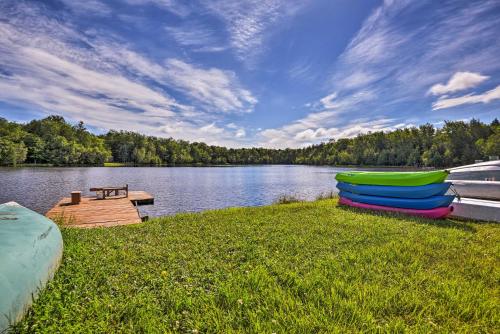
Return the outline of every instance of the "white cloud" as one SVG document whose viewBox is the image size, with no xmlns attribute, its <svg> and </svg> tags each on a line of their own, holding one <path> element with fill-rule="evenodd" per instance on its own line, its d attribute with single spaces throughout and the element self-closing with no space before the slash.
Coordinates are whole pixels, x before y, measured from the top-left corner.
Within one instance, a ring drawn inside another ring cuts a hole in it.
<svg viewBox="0 0 500 334">
<path fill-rule="evenodd" d="M 267 147 L 281 148 L 290 147 L 301 147 L 328 140 L 333 138 L 350 137 L 354 136 L 360 133 L 365 133 L 369 131 L 383 131 L 396 128 L 397 122 L 393 119 L 381 117 L 372 120 L 366 119 L 346 119 L 339 116 L 339 112 L 335 110 L 325 110 L 325 111 L 310 113 L 306 117 L 302 118 L 278 128 L 261 130 L 257 136 L 262 138 L 260 145 Z"/>
<path fill-rule="evenodd" d="M 236 130 L 227 130 L 219 126 L 214 123 L 210 123 L 199 128 L 194 127 L 193 124 L 184 120 L 176 120 L 161 127 L 159 135 L 165 135 L 192 141 L 203 142 L 212 145 L 216 145 L 230 147 L 247 147 L 251 144 L 245 136 L 245 131 L 242 127 Z"/>
<path fill-rule="evenodd" d="M 54 56 L 42 50 L 31 48 L 18 48 L 16 52 L 16 62 L 15 66 L 21 69 L 12 75 L 2 77 L 0 83 L 0 98 L 4 101 L 16 101 L 38 106 L 48 112 L 55 111 L 63 112 L 74 119 L 85 118 L 93 121 L 94 125 L 103 127 L 129 120 L 138 113 L 143 117 L 159 117 L 164 119 L 175 115 L 175 111 L 185 107 L 164 94 L 119 76 L 97 72 Z M 102 119 L 112 119 L 118 114 L 122 115 L 117 119 L 107 124 Z"/>
<path fill-rule="evenodd" d="M 242 138 L 246 137 L 246 129 L 233 123 L 228 123 L 227 125 L 226 123 L 226 128 L 231 130 L 230 131 L 234 134 L 234 137 L 238 138 Z"/>
<path fill-rule="evenodd" d="M 247 143 L 241 131 L 229 129 L 215 125 L 223 122 L 224 118 L 213 113 L 213 108 L 220 107 L 224 111 L 249 111 L 257 101 L 249 91 L 241 87 L 234 73 L 213 68 L 204 70 L 179 60 L 170 60 L 165 64 L 159 64 L 133 51 L 126 45 L 117 40 L 94 37 L 78 32 L 62 21 L 45 16 L 41 6 L 30 3 L 15 3 L 15 6 L 7 7 L 0 14 L 0 101 L 45 113 L 63 115 L 72 120 L 81 120 L 94 127 L 105 129 L 119 129 L 137 131 L 151 135 L 172 136 L 176 138 L 236 147 Z M 202 109 L 179 102 L 164 89 L 169 86 L 174 87 L 191 98 L 199 97 L 207 107 Z M 191 76 L 191 85 L 181 75 Z"/>
<path fill-rule="evenodd" d="M 271 28 L 277 25 L 283 19 L 294 15 L 304 3 L 299 1 L 271 0 L 264 0 L 260 1 L 250 0 L 231 1 L 221 0 L 205 0 L 203 2 L 206 8 L 219 17 L 225 22 L 229 35 L 229 42 L 235 53 L 239 59 L 248 63 L 254 60 L 254 57 L 263 51 L 263 45 L 265 40 L 271 33 Z"/>
<path fill-rule="evenodd" d="M 337 97 L 337 92 L 334 92 L 320 99 L 320 102 L 325 109 L 332 109 L 336 107 L 337 106 L 335 102 L 334 101 Z"/>
<path fill-rule="evenodd" d="M 199 131 L 205 134 L 213 135 L 217 135 L 223 133 L 224 131 L 224 129 L 216 126 L 215 123 L 210 123 L 212 124 L 208 124 L 200 128 Z"/>
<path fill-rule="evenodd" d="M 177 15 L 181 17 L 185 17 L 190 14 L 191 10 L 184 2 L 175 0 L 122 0 L 131 5 L 141 5 L 141 6 L 150 4 L 155 5 L 161 8 L 164 8 L 172 13 Z"/>
<path fill-rule="evenodd" d="M 317 78 L 317 73 L 315 73 L 314 62 L 305 59 L 297 62 L 289 68 L 288 73 L 289 77 L 294 80 L 299 80 L 303 82 L 312 82 Z"/>
<path fill-rule="evenodd" d="M 424 1 L 393 1 L 385 0 L 365 21 L 359 31 L 339 57 L 332 68 L 331 78 L 326 87 L 328 94 L 317 102 L 309 104 L 312 110 L 322 110 L 280 127 L 261 131 L 262 145 L 270 147 L 297 147 L 328 140 L 332 138 L 350 137 L 370 131 L 387 131 L 410 126 L 416 110 L 407 103 L 424 95 L 433 83 L 446 81 L 450 74 L 464 68 L 473 73 L 484 73 L 500 70 L 499 63 L 495 61 L 498 56 L 498 41 L 496 37 L 500 23 L 492 13 L 497 5 L 494 1 L 463 2 L 462 7 L 453 2 L 442 2 L 426 16 L 418 15 L 431 3 Z M 497 99 L 498 92 L 496 88 L 484 94 L 466 96 L 456 99 L 443 98 L 435 104 L 435 109 L 466 103 L 486 103 Z M 403 108 L 396 107 L 401 103 Z"/>
<path fill-rule="evenodd" d="M 223 112 L 251 112 L 257 100 L 250 91 L 242 87 L 235 73 L 231 71 L 226 71 L 215 68 L 204 69 L 177 59 L 167 59 L 163 65 L 152 62 L 146 58 L 124 47 L 106 41 L 92 44 L 103 58 L 114 64 L 119 64 L 123 71 L 131 72 L 139 77 L 148 78 L 178 90 L 182 93 L 204 105 L 208 111 Z"/>
<path fill-rule="evenodd" d="M 333 139 L 353 137 L 359 134 L 377 131 L 389 131 L 409 126 L 409 124 L 403 123 L 398 123 L 393 119 L 382 118 L 370 120 L 364 119 L 360 119 L 352 120 L 346 123 L 337 122 L 331 119 L 331 112 L 318 113 L 310 114 L 305 118 L 284 126 L 280 128 L 263 130 L 257 134 L 263 139 L 259 144 L 265 147 L 279 148 L 294 147 L 302 147 Z"/>
<path fill-rule="evenodd" d="M 321 139 L 325 139 L 327 134 L 328 130 L 324 129 L 325 126 L 331 126 L 336 125 L 335 112 L 331 111 L 324 111 L 322 112 L 312 113 L 301 119 L 276 129 L 264 129 L 257 134 L 264 139 L 260 144 L 263 146 L 279 148 L 303 146 L 310 144 L 310 139 L 315 138 L 316 140 Z M 319 130 L 324 135 L 318 139 L 319 132 L 315 132 L 320 128 L 325 130 Z M 329 132 L 336 131 L 335 127 L 330 127 Z"/>
<path fill-rule="evenodd" d="M 318 128 L 314 130 L 312 129 L 307 129 L 296 134 L 294 137 L 295 140 L 304 141 L 316 141 L 319 139 L 324 139 L 328 137 L 332 138 L 338 130 L 335 128 L 326 129 L 324 128 Z"/>
<path fill-rule="evenodd" d="M 342 86 L 345 89 L 357 89 L 372 83 L 379 79 L 380 79 L 379 74 L 375 73 L 371 73 L 366 70 L 355 70 L 354 72 L 348 75 L 341 80 Z"/>
<path fill-rule="evenodd" d="M 442 109 L 454 107 L 466 104 L 474 104 L 481 103 L 486 104 L 491 102 L 495 100 L 500 100 L 500 85 L 482 94 L 471 94 L 463 96 L 451 98 L 441 98 L 436 101 L 433 105 L 433 110 L 437 110 Z"/>
<path fill-rule="evenodd" d="M 215 111 L 226 112 L 233 112 L 235 111 L 248 112 L 252 111 L 253 107 L 257 102 L 257 100 L 250 91 L 242 87 L 239 83 L 234 72 L 221 70 L 216 68 L 203 69 L 177 59 L 170 59 L 166 61 L 166 75 L 171 85 L 181 89 L 184 93 Z"/>
<path fill-rule="evenodd" d="M 475 87 L 490 78 L 487 76 L 481 75 L 480 73 L 468 72 L 456 72 L 449 80 L 446 84 L 438 84 L 434 85 L 430 88 L 429 93 L 436 95 L 440 95 L 445 94 L 467 89 Z"/>
<path fill-rule="evenodd" d="M 332 67 L 330 80 L 326 88 L 328 92 L 337 92 L 337 98 L 332 102 L 336 108 L 341 98 L 354 95 L 361 91 L 371 91 L 374 98 L 344 108 L 345 112 L 363 112 L 363 116 L 376 118 L 381 111 L 388 114 L 393 113 L 402 120 L 413 116 L 420 101 L 426 93 L 437 94 L 451 93 L 464 89 L 475 87 L 487 78 L 482 73 L 495 73 L 500 70 L 500 63 L 496 61 L 500 45 L 497 37 L 500 23 L 492 13 L 498 10 L 498 1 L 466 1 L 458 3 L 451 1 L 444 1 L 435 6 L 429 1 L 404 1 L 386 1 L 373 11 Z M 421 117 L 427 117 L 433 111 L 429 110 L 419 110 Z M 450 73 L 457 73 L 451 80 Z M 377 105 L 372 103 L 376 96 Z M 439 81 L 440 84 L 428 89 Z M 421 15 L 425 10 L 428 15 Z"/>
<path fill-rule="evenodd" d="M 375 100 L 377 96 L 375 92 L 368 90 L 363 91 L 358 91 L 349 95 L 339 97 L 337 92 L 334 92 L 326 96 L 319 100 L 319 102 L 307 105 L 315 109 L 322 109 L 331 110 L 335 109 L 337 112 L 337 114 L 344 111 L 348 111 L 352 108 L 361 103 L 369 101 Z"/>
<path fill-rule="evenodd" d="M 111 64 L 121 72 L 129 72 L 140 78 L 147 78 L 159 82 L 163 82 L 167 73 L 165 68 L 161 65 L 151 61 L 145 57 L 129 49 L 124 45 L 120 45 L 108 40 L 99 40 L 95 41 L 88 41 L 93 47 L 95 51 L 104 62 Z"/>
<path fill-rule="evenodd" d="M 246 132 L 243 128 L 239 128 L 241 129 L 236 130 L 235 135 L 235 137 L 240 138 L 242 138 L 246 136 Z"/>
<path fill-rule="evenodd" d="M 112 11 L 110 7 L 104 3 L 98 0 L 87 0 L 83 1 L 65 0 L 61 1 L 74 12 L 80 14 L 86 15 L 91 14 L 99 16 L 105 16 L 110 15 Z"/>
<path fill-rule="evenodd" d="M 334 73 L 332 79 L 334 86 L 338 87 L 344 90 L 361 88 L 382 78 L 387 74 L 387 68 L 379 68 L 378 66 L 390 60 L 398 55 L 401 46 L 411 39 L 411 34 L 404 34 L 392 26 L 394 20 L 399 14 L 401 10 L 408 6 L 408 1 L 384 1 L 384 3 L 373 12 L 364 23 L 362 27 L 340 56 Z"/>
<path fill-rule="evenodd" d="M 176 42 L 182 46 L 191 47 L 193 51 L 204 52 L 218 52 L 226 50 L 227 46 L 223 46 L 216 33 L 213 29 L 199 23 L 193 22 L 189 22 L 186 24 L 171 26 L 165 28 L 169 35 L 171 35 Z"/>
</svg>

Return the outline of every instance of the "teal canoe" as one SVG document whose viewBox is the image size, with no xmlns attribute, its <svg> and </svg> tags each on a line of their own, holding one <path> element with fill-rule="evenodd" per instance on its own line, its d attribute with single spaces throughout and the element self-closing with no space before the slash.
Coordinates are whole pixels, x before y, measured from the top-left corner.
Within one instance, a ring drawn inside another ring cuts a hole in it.
<svg viewBox="0 0 500 334">
<path fill-rule="evenodd" d="M 450 172 L 443 170 L 438 171 L 420 172 L 378 172 L 356 171 L 344 172 L 338 173 L 335 177 L 337 181 L 354 184 L 372 185 L 391 186 L 421 186 L 436 183 L 443 183 L 449 173 Z"/>
<path fill-rule="evenodd" d="M 23 317 L 38 293 L 53 276 L 62 258 L 63 244 L 62 236 L 57 225 L 49 219 L 14 202 L 0 204 L 0 332 L 4 332 Z"/>
</svg>

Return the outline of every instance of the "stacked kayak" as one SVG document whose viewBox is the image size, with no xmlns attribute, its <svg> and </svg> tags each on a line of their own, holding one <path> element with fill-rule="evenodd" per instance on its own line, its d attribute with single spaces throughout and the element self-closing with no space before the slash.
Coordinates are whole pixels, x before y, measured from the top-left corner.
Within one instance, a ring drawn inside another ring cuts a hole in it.
<svg viewBox="0 0 500 334">
<path fill-rule="evenodd" d="M 448 174 L 447 171 L 413 172 L 355 172 L 338 173 L 336 177 L 340 198 L 339 203 L 353 207 L 382 211 L 397 212 L 437 219 L 446 217 L 453 209 L 451 204 L 455 196 L 446 194 L 452 183 L 444 182 Z"/>
</svg>

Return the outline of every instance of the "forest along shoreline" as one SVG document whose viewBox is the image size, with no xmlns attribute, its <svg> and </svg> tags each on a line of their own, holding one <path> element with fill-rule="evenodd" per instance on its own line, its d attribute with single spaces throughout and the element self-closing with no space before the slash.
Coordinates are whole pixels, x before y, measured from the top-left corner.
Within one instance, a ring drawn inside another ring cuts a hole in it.
<svg viewBox="0 0 500 334">
<path fill-rule="evenodd" d="M 498 156 L 500 152 L 500 122 L 496 119 L 489 124 L 473 119 L 468 122 L 460 121 L 447 121 L 441 129 L 429 124 L 386 132 L 382 131 L 364 134 L 351 138 L 342 138 L 311 146 L 295 149 L 243 148 L 235 149 L 176 139 L 147 136 L 135 132 L 111 130 L 102 135 L 91 134 L 82 121 L 73 126 L 60 116 L 50 116 L 43 119 L 31 121 L 25 124 L 12 122 L 0 117 L 0 166 L 17 166 L 21 165 L 38 166 L 189 166 L 195 165 L 208 166 L 272 164 L 329 165 L 341 166 L 406 167 L 451 167 L 473 163 L 477 160 L 487 160 L 491 156 Z"/>
</svg>

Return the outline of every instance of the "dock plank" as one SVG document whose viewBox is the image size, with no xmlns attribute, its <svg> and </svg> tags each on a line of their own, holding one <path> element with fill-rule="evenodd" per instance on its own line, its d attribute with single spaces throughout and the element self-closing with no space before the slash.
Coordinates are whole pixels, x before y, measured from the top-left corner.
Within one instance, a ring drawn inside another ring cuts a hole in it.
<svg viewBox="0 0 500 334">
<path fill-rule="evenodd" d="M 82 197 L 80 204 L 75 205 L 71 205 L 71 198 L 63 198 L 52 208 L 47 212 L 46 216 L 51 219 L 60 221 L 66 226 L 83 228 L 104 227 L 133 224 L 139 223 L 142 221 L 138 211 L 133 203 L 142 204 L 149 204 L 154 202 L 154 197 L 143 191 L 130 191 L 128 198 L 124 196 L 113 198 L 99 199 L 95 197 Z"/>
</svg>

